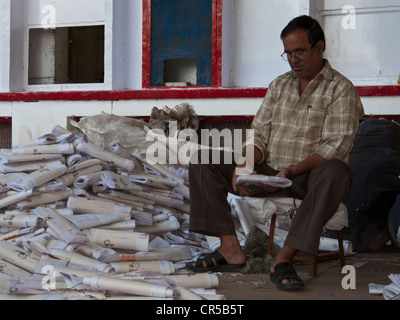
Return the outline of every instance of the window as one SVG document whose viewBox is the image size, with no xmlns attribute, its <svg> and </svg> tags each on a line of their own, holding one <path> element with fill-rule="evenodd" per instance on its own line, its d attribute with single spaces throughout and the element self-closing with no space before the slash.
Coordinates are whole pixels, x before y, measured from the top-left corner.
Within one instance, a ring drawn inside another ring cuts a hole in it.
<svg viewBox="0 0 400 320">
<path fill-rule="evenodd" d="M 222 0 L 143 0 L 144 15 L 143 36 L 144 41 L 143 54 L 143 87 L 187 86 L 208 87 L 221 85 L 221 73 L 220 69 L 221 57 L 220 40 Z"/>
<path fill-rule="evenodd" d="M 104 83 L 104 25 L 99 26 L 91 26 L 65 27 L 53 29 L 43 29 L 41 28 L 29 30 L 29 57 L 28 80 L 29 85 L 65 84 L 82 83 Z"/>
</svg>

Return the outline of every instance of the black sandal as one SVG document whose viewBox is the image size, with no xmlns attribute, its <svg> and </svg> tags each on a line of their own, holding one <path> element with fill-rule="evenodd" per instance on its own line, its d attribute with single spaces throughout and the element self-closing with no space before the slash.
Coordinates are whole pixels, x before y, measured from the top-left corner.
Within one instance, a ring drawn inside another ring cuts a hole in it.
<svg viewBox="0 0 400 320">
<path fill-rule="evenodd" d="M 197 259 L 195 263 L 186 263 L 186 268 L 194 272 L 200 273 L 213 272 L 240 272 L 245 266 L 245 264 L 228 264 L 224 257 L 217 251 L 208 254 Z M 205 262 L 206 267 L 204 267 L 203 262 Z"/>
<path fill-rule="evenodd" d="M 270 278 L 272 282 L 276 285 L 278 289 L 282 290 L 303 289 L 305 284 L 303 282 L 296 272 L 292 264 L 287 262 L 283 262 L 276 265 L 274 269 L 274 273 L 270 273 Z M 285 280 L 293 279 L 297 281 L 295 282 L 281 283 Z"/>
</svg>

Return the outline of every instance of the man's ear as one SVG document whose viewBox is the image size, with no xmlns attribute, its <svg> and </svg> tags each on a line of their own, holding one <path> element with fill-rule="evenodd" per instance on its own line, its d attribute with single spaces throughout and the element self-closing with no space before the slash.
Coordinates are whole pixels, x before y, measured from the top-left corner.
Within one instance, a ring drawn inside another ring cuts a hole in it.
<svg viewBox="0 0 400 320">
<path fill-rule="evenodd" d="M 325 52 L 325 42 L 323 40 L 319 40 L 321 41 L 318 41 L 315 45 L 316 50 L 322 54 Z"/>
</svg>

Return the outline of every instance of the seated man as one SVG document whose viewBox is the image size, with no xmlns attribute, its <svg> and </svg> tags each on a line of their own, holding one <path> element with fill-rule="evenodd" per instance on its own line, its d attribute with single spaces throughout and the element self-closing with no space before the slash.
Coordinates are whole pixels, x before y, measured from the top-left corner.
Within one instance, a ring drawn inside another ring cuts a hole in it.
<svg viewBox="0 0 400 320">
<path fill-rule="evenodd" d="M 356 90 L 350 81 L 331 67 L 328 61 L 323 58 L 325 47 L 325 38 L 323 30 L 317 21 L 307 16 L 301 16 L 291 21 L 281 34 L 284 47 L 283 59 L 289 63 L 292 70 L 276 79 L 270 84 L 268 92 L 252 124 L 254 131 L 253 144 L 245 147 L 243 157 L 248 160 L 253 157 L 256 173 L 287 178 L 293 181 L 293 186 L 284 190 L 260 185 L 265 195 L 286 196 L 302 199 L 302 203 L 292 221 L 288 236 L 283 247 L 275 257 L 270 270 L 270 278 L 280 289 L 303 288 L 304 284 L 292 266 L 293 257 L 300 251 L 313 255 L 317 254 L 323 227 L 336 211 L 339 205 L 347 196 L 351 179 L 351 172 L 347 164 L 359 123 L 364 114 L 363 106 Z M 241 164 L 190 164 L 190 192 L 191 202 L 190 231 L 221 237 L 221 246 L 217 251 L 192 263 L 188 263 L 187 267 L 196 272 L 219 271 L 238 271 L 245 265 L 246 257 L 237 239 L 229 205 L 227 201 L 228 192 L 246 196 L 252 195 L 248 186 L 235 184 L 239 169 L 250 164 L 245 162 Z"/>
</svg>

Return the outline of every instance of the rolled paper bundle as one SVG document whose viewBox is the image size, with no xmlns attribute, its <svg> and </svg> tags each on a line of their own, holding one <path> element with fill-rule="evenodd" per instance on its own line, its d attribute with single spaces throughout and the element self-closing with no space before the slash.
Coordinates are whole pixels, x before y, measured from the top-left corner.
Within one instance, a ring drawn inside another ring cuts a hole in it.
<svg viewBox="0 0 400 320">
<path fill-rule="evenodd" d="M 84 243 L 89 241 L 85 235 L 74 225 L 68 220 L 56 211 L 50 208 L 46 207 L 39 207 L 33 210 L 33 212 L 44 220 L 49 228 L 51 228 L 57 236 L 57 238 L 67 243 L 67 244 L 74 243 Z"/>
<path fill-rule="evenodd" d="M 89 143 L 81 141 L 76 147 L 77 151 L 91 156 L 92 157 L 108 162 L 112 164 L 129 172 L 134 170 L 134 162 L 131 160 L 123 158 L 111 152 L 109 152 Z"/>
<path fill-rule="evenodd" d="M 82 170 L 67 173 L 55 179 L 55 181 L 60 182 L 61 182 L 66 186 L 71 186 L 78 177 L 85 175 L 91 174 L 97 172 L 101 172 L 103 166 L 99 165 L 95 165 L 85 168 L 80 169 Z"/>
<path fill-rule="evenodd" d="M 144 191 L 149 189 L 149 188 L 145 186 L 141 186 L 130 181 L 129 177 L 124 176 L 114 173 L 110 171 L 103 171 L 102 174 L 102 180 L 107 187 L 111 189 L 124 190 L 126 190 L 132 192 L 139 192 Z"/>
<path fill-rule="evenodd" d="M 28 272 L 6 261 L 2 259 L 0 259 L 0 266 L 1 264 L 0 273 L 0 282 L 11 280 L 20 279 L 31 276 L 31 273 Z"/>
<path fill-rule="evenodd" d="M 29 252 L 15 245 L 5 241 L 0 241 L 0 258 L 5 260 L 14 265 L 32 274 L 35 273 L 36 268 L 40 260 L 32 259 L 30 256 Z"/>
<path fill-rule="evenodd" d="M 69 166 L 67 171 L 68 173 L 78 171 L 86 168 L 91 167 L 98 165 L 101 165 L 102 161 L 98 159 L 88 159 L 90 160 L 83 161 L 79 163 L 72 166 Z"/>
<path fill-rule="evenodd" d="M 132 217 L 136 222 L 138 226 L 149 226 L 153 224 L 153 217 L 152 213 L 146 211 L 132 210 L 131 209 L 131 213 Z"/>
<path fill-rule="evenodd" d="M 81 154 L 72 154 L 74 155 L 67 156 L 66 159 L 66 165 L 69 167 L 73 166 L 83 161 L 83 158 Z"/>
<path fill-rule="evenodd" d="M 124 158 L 132 160 L 134 164 L 134 170 L 138 172 L 143 172 L 144 170 L 143 164 L 129 153 L 120 143 L 119 141 L 114 141 L 110 143 L 109 147 L 110 151 Z"/>
<path fill-rule="evenodd" d="M 164 275 L 169 275 L 175 272 L 175 269 L 173 263 L 166 261 L 134 261 L 132 262 L 111 262 L 110 265 L 115 269 L 116 273 L 126 273 L 141 270 L 145 271 L 152 272 Z"/>
<path fill-rule="evenodd" d="M 76 213 L 97 214 L 114 214 L 121 215 L 127 217 L 131 215 L 131 207 L 122 205 L 115 204 L 111 202 L 92 199 L 88 199 L 80 197 L 69 197 L 67 203 L 67 207 L 71 209 Z"/>
<path fill-rule="evenodd" d="M 130 175 L 129 178 L 132 182 L 139 184 L 147 185 L 148 186 L 154 188 L 167 190 L 171 189 L 168 186 L 155 179 L 151 176 L 150 175 L 146 176 Z"/>
<path fill-rule="evenodd" d="M 41 220 L 40 218 L 34 215 L 22 215 L 24 214 L 16 215 L 10 215 L 0 214 L 0 226 L 7 226 L 19 228 L 34 227 L 38 225 Z"/>
<path fill-rule="evenodd" d="M 184 168 L 179 168 L 177 174 L 177 176 L 187 181 L 189 180 L 189 170 Z"/>
<path fill-rule="evenodd" d="M 67 143 L 65 144 L 61 144 L 43 145 L 25 146 L 27 147 L 21 146 L 17 146 L 12 149 L 12 154 L 21 155 L 26 155 L 49 154 L 58 154 L 69 155 L 74 154 L 75 150 L 73 144 Z"/>
<path fill-rule="evenodd" d="M 109 148 L 111 152 L 117 155 L 127 159 L 130 159 L 131 157 L 130 153 L 123 147 L 119 141 L 114 141 L 109 144 Z"/>
<path fill-rule="evenodd" d="M 400 274 L 391 274 L 390 273 L 389 278 L 392 282 L 392 283 L 384 287 L 382 293 L 386 301 L 387 300 L 399 300 L 400 292 Z"/>
<path fill-rule="evenodd" d="M 66 251 L 72 252 L 76 251 L 80 244 L 67 244 L 66 242 L 59 240 L 54 239 L 56 238 L 52 238 L 46 243 L 46 247 L 48 251 L 51 251 L 53 249 L 60 249 Z"/>
<path fill-rule="evenodd" d="M 86 277 L 83 279 L 83 283 L 91 288 L 96 289 L 115 292 L 135 295 L 149 297 L 170 298 L 174 298 L 174 290 L 170 287 L 133 280 L 129 280 L 114 278 L 100 275 L 98 276 Z"/>
<path fill-rule="evenodd" d="M 92 191 L 97 194 L 97 193 L 107 191 L 109 189 L 107 185 L 101 180 L 102 181 L 95 182 L 92 186 Z"/>
<path fill-rule="evenodd" d="M 29 174 L 25 177 L 8 184 L 8 187 L 14 190 L 19 191 L 28 190 L 44 184 L 62 175 L 67 171 L 67 167 L 58 161 L 57 163 L 53 163 L 48 165 L 41 169 L 33 172 Z"/>
<path fill-rule="evenodd" d="M 168 220 L 166 220 L 154 223 L 152 225 L 148 226 L 139 226 L 135 228 L 135 231 L 138 232 L 152 233 L 155 234 L 168 232 L 173 231 L 175 231 L 179 229 L 180 225 L 178 221 L 174 216 L 170 216 Z"/>
<path fill-rule="evenodd" d="M 141 251 L 148 251 L 149 239 L 149 235 L 143 233 L 122 231 L 102 229 L 97 229 L 93 228 L 91 229 L 83 230 L 89 241 L 108 248 L 112 248 L 132 250 Z"/>
<path fill-rule="evenodd" d="M 54 203 L 58 201 L 64 200 L 68 198 L 71 194 L 71 189 L 68 189 L 68 188 L 61 191 L 57 191 L 35 195 L 26 200 L 21 201 L 12 205 L 11 206 L 12 209 L 18 210 L 31 209 L 44 205 Z"/>
<path fill-rule="evenodd" d="M 82 230 L 97 227 L 110 225 L 114 223 L 119 222 L 125 219 L 125 217 L 121 215 L 113 214 L 80 214 L 76 215 L 66 216 L 66 218 L 78 228 Z"/>
<path fill-rule="evenodd" d="M 97 227 L 98 228 L 102 229 L 119 230 L 134 230 L 136 226 L 136 224 L 135 220 L 129 220 L 127 221 L 122 221 L 109 224 Z"/>
<path fill-rule="evenodd" d="M 79 252 L 87 256 L 95 259 L 102 262 L 106 263 L 113 260 L 115 261 L 119 258 L 119 254 L 115 251 L 109 248 L 105 248 L 96 244 L 92 243 L 88 243 L 79 246 Z"/>
<path fill-rule="evenodd" d="M 146 252 L 137 252 L 134 254 L 120 254 L 118 259 L 112 262 L 123 262 L 142 261 L 170 261 L 171 259 L 171 254 L 167 252 L 166 253 Z"/>
<path fill-rule="evenodd" d="M 27 191 L 22 191 L 4 198 L 2 199 L 0 199 L 0 208 L 4 208 L 17 203 L 26 199 L 33 196 L 33 190 L 25 190 Z"/>
<path fill-rule="evenodd" d="M 104 192 L 105 194 L 110 196 L 114 198 L 114 199 L 131 201 L 134 202 L 141 202 L 147 204 L 154 205 L 155 203 L 153 200 L 135 195 L 133 194 L 122 192 L 114 190 L 106 190 L 108 191 Z"/>
<path fill-rule="evenodd" d="M 186 200 L 190 201 L 190 192 L 189 187 L 183 184 L 178 184 L 173 190 L 174 192 L 182 195 Z"/>
<path fill-rule="evenodd" d="M 203 274 L 192 274 L 188 275 L 184 274 L 180 275 L 169 275 L 168 277 L 177 283 L 186 288 L 202 288 L 209 289 L 213 288 L 218 287 L 219 283 L 219 281 L 218 277 L 214 274 L 205 273 Z"/>
<path fill-rule="evenodd" d="M 66 261 L 69 263 L 80 265 L 86 269 L 92 271 L 97 271 L 101 272 L 108 273 L 114 272 L 114 269 L 110 265 L 85 256 L 81 254 L 75 252 L 71 252 L 60 249 L 54 249 L 49 250 L 51 255 L 61 260 Z"/>
<path fill-rule="evenodd" d="M 3 164 L 21 164 L 25 162 L 37 162 L 49 160 L 60 160 L 63 156 L 64 155 L 58 154 L 52 154 L 30 155 L 25 155 L 1 154 L 0 152 L 0 163 Z"/>
<path fill-rule="evenodd" d="M 93 185 L 95 183 L 99 181 L 101 181 L 101 177 L 102 171 L 98 171 L 100 172 L 97 172 L 85 175 L 80 175 L 82 176 L 77 177 L 73 183 L 74 187 L 79 188 L 86 188 Z"/>
<path fill-rule="evenodd" d="M 53 128 L 52 133 L 55 134 L 58 138 L 58 142 L 61 143 L 71 143 L 73 142 L 75 138 L 75 134 L 72 132 L 59 125 L 57 125 Z"/>
<path fill-rule="evenodd" d="M 147 184 L 154 188 L 157 188 L 163 190 L 170 190 L 175 187 L 181 183 L 168 177 L 155 176 L 155 175 L 143 173 L 144 174 L 136 175 L 131 175 L 130 177 L 131 181 L 133 181 L 137 183 L 142 183 Z M 134 180 L 137 179 L 137 182 Z"/>
<path fill-rule="evenodd" d="M 159 164 L 152 164 L 146 160 L 146 158 L 139 153 L 141 152 L 135 151 L 132 153 L 132 157 L 133 156 L 140 161 L 146 166 L 147 166 L 156 172 L 157 172 L 163 175 L 179 182 L 183 183 L 183 179 L 174 175 L 174 174 L 167 169 L 163 166 Z"/>
</svg>

